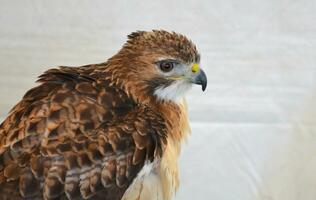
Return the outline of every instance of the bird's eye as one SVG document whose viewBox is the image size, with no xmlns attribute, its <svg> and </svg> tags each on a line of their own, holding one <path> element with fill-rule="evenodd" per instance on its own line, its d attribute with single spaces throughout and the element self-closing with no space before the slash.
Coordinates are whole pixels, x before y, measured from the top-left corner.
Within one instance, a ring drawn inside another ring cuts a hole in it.
<svg viewBox="0 0 316 200">
<path fill-rule="evenodd" d="M 161 62 L 159 66 L 162 71 L 165 72 L 170 72 L 174 67 L 174 63 L 170 62 Z"/>
</svg>

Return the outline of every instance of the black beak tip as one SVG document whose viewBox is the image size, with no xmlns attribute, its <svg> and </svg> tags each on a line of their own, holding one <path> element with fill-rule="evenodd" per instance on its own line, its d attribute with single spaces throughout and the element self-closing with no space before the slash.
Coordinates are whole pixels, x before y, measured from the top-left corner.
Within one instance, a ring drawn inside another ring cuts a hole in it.
<svg viewBox="0 0 316 200">
<path fill-rule="evenodd" d="M 206 89 L 207 85 L 207 77 L 204 71 L 202 69 L 200 75 L 200 80 L 202 88 L 203 93 Z"/>
<path fill-rule="evenodd" d="M 207 84 L 205 83 L 203 84 L 202 85 L 202 91 L 204 92 L 207 86 Z"/>
<path fill-rule="evenodd" d="M 199 74 L 196 78 L 194 82 L 193 83 L 197 84 L 202 86 L 202 91 L 204 92 L 206 90 L 207 84 L 207 78 L 205 73 L 202 69 Z"/>
</svg>

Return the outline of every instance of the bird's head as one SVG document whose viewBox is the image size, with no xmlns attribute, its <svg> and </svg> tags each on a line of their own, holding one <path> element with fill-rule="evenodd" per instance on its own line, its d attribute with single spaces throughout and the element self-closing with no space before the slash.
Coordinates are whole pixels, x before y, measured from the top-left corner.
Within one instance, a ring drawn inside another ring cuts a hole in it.
<svg viewBox="0 0 316 200">
<path fill-rule="evenodd" d="M 176 101 L 181 100 L 194 83 L 195 84 L 201 85 L 203 92 L 206 88 L 207 84 L 207 79 L 205 73 L 200 67 L 200 56 L 194 44 L 184 36 L 173 32 L 169 32 L 161 30 L 155 30 L 147 32 L 143 31 L 134 32 L 128 36 L 128 40 L 116 57 L 112 57 L 112 61 L 119 61 L 122 63 L 121 67 L 122 71 L 118 69 L 118 73 L 125 73 L 125 77 L 131 82 L 139 83 L 137 87 L 142 87 L 148 95 L 156 96 L 155 97 L 160 100 L 167 100 Z"/>
</svg>

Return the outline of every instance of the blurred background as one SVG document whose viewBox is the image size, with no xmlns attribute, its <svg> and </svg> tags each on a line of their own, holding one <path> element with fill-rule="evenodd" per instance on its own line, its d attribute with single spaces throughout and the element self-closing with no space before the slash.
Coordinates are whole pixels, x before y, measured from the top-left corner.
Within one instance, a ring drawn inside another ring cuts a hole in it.
<svg viewBox="0 0 316 200">
<path fill-rule="evenodd" d="M 8 112 L 29 88 L 35 86 L 36 77 L 49 68 L 61 65 L 75 66 L 102 62 L 118 51 L 126 39 L 126 35 L 135 30 L 165 29 L 185 34 L 195 42 L 202 56 L 201 64 L 208 76 L 208 87 L 206 92 L 202 93 L 199 87 L 194 87 L 188 96 L 192 133 L 183 149 L 180 160 L 181 184 L 176 200 L 206 199 L 227 200 L 316 200 L 316 22 L 316 0 L 248 0 L 156 1 L 124 0 L 118 1 L 92 0 L 52 0 L 0 0 L 0 116 L 1 122 Z"/>
</svg>

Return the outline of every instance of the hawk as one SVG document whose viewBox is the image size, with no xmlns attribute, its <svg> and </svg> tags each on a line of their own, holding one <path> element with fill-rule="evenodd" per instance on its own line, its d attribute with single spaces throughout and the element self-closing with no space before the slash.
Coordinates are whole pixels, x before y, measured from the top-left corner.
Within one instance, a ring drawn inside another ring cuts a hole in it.
<svg viewBox="0 0 316 200">
<path fill-rule="evenodd" d="M 13 108 L 0 126 L 0 199 L 21 200 L 92 199 L 115 200 L 171 200 L 179 184 L 177 161 L 182 143 L 190 131 L 184 96 L 193 84 L 201 85 L 204 92 L 207 84 L 206 74 L 199 67 L 200 56 L 194 44 L 183 35 L 162 30 L 138 31 L 128 35 L 128 39 L 119 52 L 103 63 L 76 67 L 61 66 L 47 71 L 38 77 L 38 85 L 27 92 L 19 103 Z"/>
</svg>

